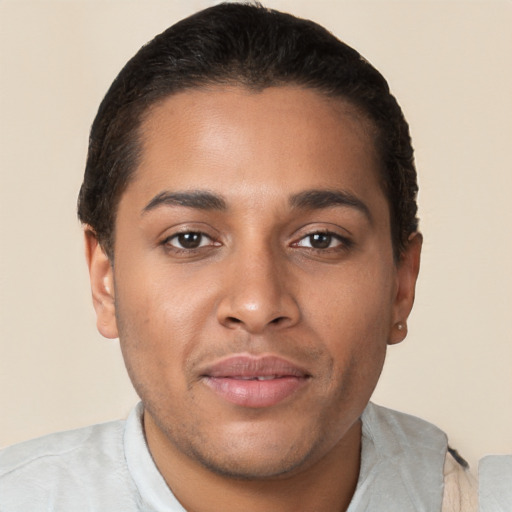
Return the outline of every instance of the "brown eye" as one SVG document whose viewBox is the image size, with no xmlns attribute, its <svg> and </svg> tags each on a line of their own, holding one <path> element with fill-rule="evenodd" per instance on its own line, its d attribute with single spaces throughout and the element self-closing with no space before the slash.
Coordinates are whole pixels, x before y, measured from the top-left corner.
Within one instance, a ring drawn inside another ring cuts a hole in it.
<svg viewBox="0 0 512 512">
<path fill-rule="evenodd" d="M 212 243 L 211 239 L 206 235 L 202 233 L 198 232 L 186 232 L 184 233 L 180 233 L 169 238 L 166 243 L 177 249 L 196 249 Z"/>
<path fill-rule="evenodd" d="M 325 233 L 316 233 L 309 236 L 309 242 L 311 247 L 318 249 L 325 249 L 331 246 L 332 240 L 333 240 L 333 236 L 329 234 Z"/>
<path fill-rule="evenodd" d="M 338 249 L 340 250 L 350 248 L 353 244 L 351 240 L 337 234 L 329 232 L 322 232 L 318 232 L 310 233 L 298 241 L 293 244 L 293 246 L 317 250 L 334 250 Z"/>
</svg>

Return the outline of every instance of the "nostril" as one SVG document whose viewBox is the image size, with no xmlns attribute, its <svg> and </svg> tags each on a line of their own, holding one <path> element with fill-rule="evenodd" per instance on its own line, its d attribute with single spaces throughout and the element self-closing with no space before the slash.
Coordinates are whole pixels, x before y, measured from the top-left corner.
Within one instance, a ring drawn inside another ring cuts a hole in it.
<svg viewBox="0 0 512 512">
<path fill-rule="evenodd" d="M 283 323 L 281 322 L 286 319 L 285 318 L 284 316 L 279 316 L 281 317 L 278 317 L 272 320 L 270 323 L 275 324 Z"/>
<path fill-rule="evenodd" d="M 241 320 L 235 317 L 230 317 L 232 316 L 226 318 L 226 320 L 230 323 L 241 323 Z"/>
</svg>

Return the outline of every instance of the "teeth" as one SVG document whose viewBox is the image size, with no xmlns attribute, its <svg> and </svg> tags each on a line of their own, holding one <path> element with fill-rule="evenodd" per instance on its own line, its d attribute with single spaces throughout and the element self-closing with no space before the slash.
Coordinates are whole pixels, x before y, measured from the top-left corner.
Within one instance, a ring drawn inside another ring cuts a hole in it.
<svg viewBox="0 0 512 512">
<path fill-rule="evenodd" d="M 263 376 L 257 377 L 257 380 L 262 381 L 268 380 L 272 380 L 276 378 L 276 376 L 272 376 L 274 375 L 270 376 Z"/>
</svg>

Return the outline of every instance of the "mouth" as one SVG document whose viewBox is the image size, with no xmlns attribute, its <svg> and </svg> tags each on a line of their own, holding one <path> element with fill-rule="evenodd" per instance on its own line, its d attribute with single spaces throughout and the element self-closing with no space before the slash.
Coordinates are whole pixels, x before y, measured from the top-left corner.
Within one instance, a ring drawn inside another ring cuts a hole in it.
<svg viewBox="0 0 512 512">
<path fill-rule="evenodd" d="M 220 398 L 238 406 L 253 408 L 261 408 L 274 406 L 295 394 L 306 385 L 311 376 L 304 370 L 287 360 L 273 356 L 236 355 L 222 360 L 207 368 L 201 375 L 203 382 Z"/>
</svg>

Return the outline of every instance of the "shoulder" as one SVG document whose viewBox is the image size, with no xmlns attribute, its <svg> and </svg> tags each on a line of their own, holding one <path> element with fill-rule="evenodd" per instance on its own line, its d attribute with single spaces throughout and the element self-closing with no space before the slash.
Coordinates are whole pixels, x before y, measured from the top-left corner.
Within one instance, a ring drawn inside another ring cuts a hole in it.
<svg viewBox="0 0 512 512">
<path fill-rule="evenodd" d="M 362 417 L 363 426 L 362 477 L 371 482 L 370 498 L 360 497 L 361 504 L 369 506 L 356 508 L 353 510 L 440 510 L 444 512 L 476 512 L 478 508 L 477 486 L 476 480 L 467 468 L 467 463 L 453 450 L 449 449 L 446 434 L 436 426 L 422 419 L 370 403 L 365 410 Z M 363 483 L 358 485 L 360 491 L 364 489 Z"/>
<path fill-rule="evenodd" d="M 447 437 L 440 429 L 428 422 L 413 416 L 369 403 L 362 414 L 362 437 L 361 466 L 358 484 L 353 500 L 351 511 L 396 510 L 440 510 L 442 501 L 443 477 L 443 467 L 447 450 Z"/>
<path fill-rule="evenodd" d="M 512 502 L 512 455 L 489 455 L 481 459 L 479 466 L 479 490 L 480 508 L 481 512 L 494 512 L 510 510 Z"/>
<path fill-rule="evenodd" d="M 122 474 L 127 473 L 124 457 L 123 441 L 124 421 L 117 421 L 64 432 L 53 434 L 9 447 L 0 451 L 0 510 L 8 512 L 16 512 L 24 510 L 47 510 L 57 497 L 63 503 L 71 510 L 91 510 L 84 505 L 91 502 L 91 488 L 100 492 L 104 489 L 114 487 L 113 483 L 125 479 Z M 81 503 L 79 508 L 76 503 Z"/>
<path fill-rule="evenodd" d="M 124 421 L 116 421 L 63 432 L 56 433 L 14 445 L 0 451 L 0 478 L 4 478 L 13 473 L 30 472 L 33 467 L 49 466 L 53 467 L 72 463 L 80 458 L 82 463 L 86 463 L 82 456 L 88 454 L 103 454 L 102 459 L 110 459 L 116 453 L 112 448 L 117 444 L 122 445 L 122 436 L 124 425 Z"/>
<path fill-rule="evenodd" d="M 362 416 L 363 426 L 363 434 L 376 439 L 382 447 L 398 449 L 411 448 L 411 442 L 416 447 L 431 450 L 442 453 L 444 459 L 447 447 L 447 436 L 443 431 L 431 423 L 417 417 L 381 406 L 375 404 L 370 402 L 367 406 Z"/>
<path fill-rule="evenodd" d="M 393 458 L 399 462 L 402 481 L 407 481 L 408 477 L 415 475 L 408 483 L 409 489 L 413 489 L 413 494 L 418 497 L 425 491 L 426 495 L 436 488 L 441 490 L 442 512 L 476 512 L 478 508 L 477 481 L 469 470 L 466 462 L 453 450 L 448 447 L 446 434 L 436 426 L 419 418 L 370 403 L 363 417 L 363 426 L 366 417 L 367 422 L 366 429 L 369 435 L 373 436 L 386 458 Z"/>
</svg>

